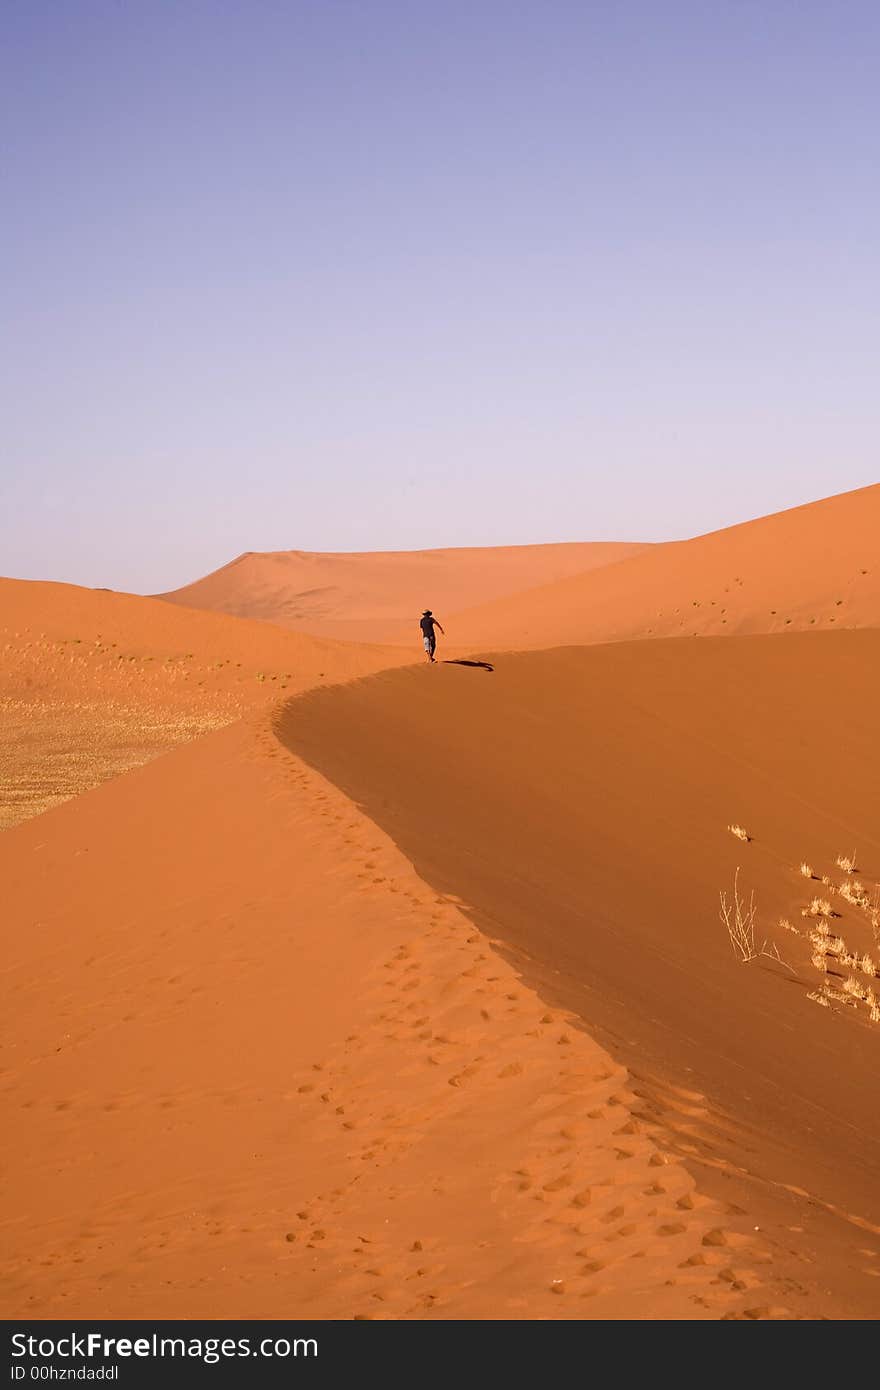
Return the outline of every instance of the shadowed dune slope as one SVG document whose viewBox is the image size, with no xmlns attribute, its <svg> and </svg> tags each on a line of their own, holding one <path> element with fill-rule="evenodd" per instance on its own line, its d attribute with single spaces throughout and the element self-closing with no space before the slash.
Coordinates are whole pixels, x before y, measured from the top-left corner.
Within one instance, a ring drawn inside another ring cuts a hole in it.
<svg viewBox="0 0 880 1390">
<path fill-rule="evenodd" d="M 203 579 L 161 597 L 173 603 L 267 620 L 323 636 L 364 641 L 410 641 L 421 610 L 429 606 L 443 618 L 454 610 L 507 596 L 548 582 L 622 560 L 646 548 L 642 545 L 621 543 L 558 544 L 377 553 L 248 552 Z"/>
<path fill-rule="evenodd" d="M 497 656 L 494 672 L 451 664 L 393 672 L 288 702 L 278 724 L 283 741 L 359 803 L 388 832 L 435 889 L 458 895 L 477 924 L 503 944 L 545 995 L 576 1011 L 635 1073 L 696 1095 L 692 1120 L 682 1119 L 684 1149 L 718 1171 L 741 1172 L 809 1194 L 824 1208 L 880 1228 L 880 1118 L 873 1102 L 880 1052 L 880 1025 L 870 1021 L 868 1002 L 842 993 L 843 979 L 853 974 L 863 995 L 880 982 L 827 956 L 828 976 L 813 967 L 804 909 L 815 895 L 831 903 L 830 931 L 853 952 L 878 954 L 869 911 L 848 901 L 836 889 L 856 877 L 874 902 L 880 877 L 880 747 L 876 736 L 880 633 L 865 631 L 687 642 L 670 640 Z M 719 890 L 732 895 L 737 866 L 743 896 L 757 895 L 757 945 L 782 956 L 737 963 L 719 918 Z M 834 861 L 856 848 L 859 873 L 848 876 Z M 808 998 L 825 980 L 834 987 L 829 1008 Z M 800 874 L 802 860 L 832 880 L 831 888 Z M 753 839 L 746 844 L 728 832 L 730 822 L 743 825 Z"/>
<path fill-rule="evenodd" d="M 767 633 L 880 626 L 880 484 L 681 542 L 654 546 L 614 566 L 570 577 L 511 598 L 466 608 L 449 623 L 450 637 L 457 645 L 523 649 L 662 636 Z"/>
</svg>

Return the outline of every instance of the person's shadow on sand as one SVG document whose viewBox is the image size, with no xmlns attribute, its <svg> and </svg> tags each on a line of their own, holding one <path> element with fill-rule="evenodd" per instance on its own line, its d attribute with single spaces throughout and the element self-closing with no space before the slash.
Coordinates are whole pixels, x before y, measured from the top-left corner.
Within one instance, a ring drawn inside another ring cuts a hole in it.
<svg viewBox="0 0 880 1390">
<path fill-rule="evenodd" d="M 444 664 L 455 664 L 467 667 L 478 668 L 483 669 L 490 672 L 494 671 L 494 666 L 488 662 L 484 661 L 461 659 L 444 659 Z"/>
</svg>

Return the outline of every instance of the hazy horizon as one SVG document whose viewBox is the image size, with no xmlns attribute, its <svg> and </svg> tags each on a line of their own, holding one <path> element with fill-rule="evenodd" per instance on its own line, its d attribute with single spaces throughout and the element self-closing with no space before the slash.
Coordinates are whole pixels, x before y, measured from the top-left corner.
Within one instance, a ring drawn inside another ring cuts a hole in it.
<svg viewBox="0 0 880 1390">
<path fill-rule="evenodd" d="M 707 5 L 688 0 L 537 4 L 323 0 L 182 0 L 173 6 L 76 0 L 52 9 L 10 0 L 0 18 L 5 129 L 3 404 L 0 573 L 151 593 L 176 588 L 250 550 L 371 551 L 596 540 L 655 541 L 685 538 L 877 482 L 876 378 L 880 349 L 880 284 L 876 269 L 880 10 L 866 1 Z"/>
<path fill-rule="evenodd" d="M 229 555 L 208 569 L 191 574 L 177 583 L 150 590 L 125 590 L 117 585 L 96 585 L 82 584 L 82 587 L 106 588 L 149 596 L 172 591 L 219 569 L 249 554 L 292 552 L 307 554 L 345 555 L 385 553 L 429 552 L 462 549 L 501 548 L 536 545 L 574 545 L 599 541 L 626 543 L 660 544 L 666 541 L 684 541 L 719 530 L 735 527 L 774 513 L 812 504 L 843 493 L 831 493 L 821 497 L 805 499 L 785 507 L 736 518 L 705 531 L 659 537 L 645 536 L 590 536 L 546 538 L 532 541 L 496 541 L 484 543 L 477 541 L 464 545 L 454 544 L 444 545 L 372 547 L 346 550 L 330 548 L 319 551 L 313 548 L 298 545 L 258 548 L 246 546 Z M 3 573 L 0 577 L 41 580 L 77 584 L 82 582 L 45 574 L 33 575 Z M 869 483 L 842 492 L 857 491 L 879 484 Z"/>
</svg>

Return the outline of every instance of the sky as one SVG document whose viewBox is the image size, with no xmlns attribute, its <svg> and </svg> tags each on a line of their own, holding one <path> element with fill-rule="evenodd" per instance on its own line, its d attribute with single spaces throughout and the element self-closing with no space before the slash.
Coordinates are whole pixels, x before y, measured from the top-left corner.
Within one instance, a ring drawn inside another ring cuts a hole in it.
<svg viewBox="0 0 880 1390">
<path fill-rule="evenodd" d="M 181 585 L 249 549 L 366 550 L 570 540 L 660 540 L 691 535 L 878 480 L 877 383 L 880 372 L 880 6 L 869 0 L 348 0 L 4 0 L 0 8 L 0 190 L 0 573 L 151 593 Z"/>
</svg>

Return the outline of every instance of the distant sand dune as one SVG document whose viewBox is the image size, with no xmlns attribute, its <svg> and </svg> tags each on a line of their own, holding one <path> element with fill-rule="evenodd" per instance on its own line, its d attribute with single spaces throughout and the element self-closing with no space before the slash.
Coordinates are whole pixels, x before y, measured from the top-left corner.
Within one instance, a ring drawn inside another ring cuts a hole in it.
<svg viewBox="0 0 880 1390">
<path fill-rule="evenodd" d="M 508 596 L 537 585 L 619 561 L 648 548 L 637 544 L 575 543 L 561 544 L 356 554 L 325 554 L 297 551 L 246 553 L 205 578 L 162 597 L 173 603 L 273 621 L 305 632 L 347 640 L 410 642 L 423 608 L 430 607 L 443 619 L 454 610 Z"/>
<path fill-rule="evenodd" d="M 448 624 L 451 639 L 460 645 L 515 649 L 624 640 L 640 637 L 728 635 L 880 626 L 880 484 L 679 543 L 655 546 L 616 564 L 455 614 Z"/>
<path fill-rule="evenodd" d="M 880 530 L 880 484 L 685 541 L 656 545 L 577 544 L 327 556 L 296 551 L 245 555 L 200 581 L 162 597 L 175 603 L 273 621 L 307 632 L 354 641 L 411 644 L 420 610 L 429 605 L 440 617 L 455 648 L 523 649 L 662 636 L 722 635 L 880 626 L 880 564 L 877 541 Z"/>
</svg>

